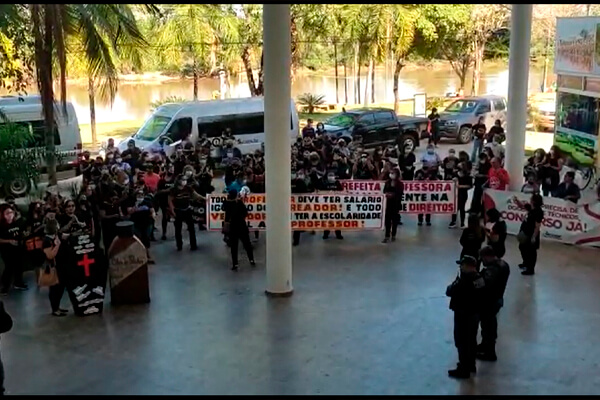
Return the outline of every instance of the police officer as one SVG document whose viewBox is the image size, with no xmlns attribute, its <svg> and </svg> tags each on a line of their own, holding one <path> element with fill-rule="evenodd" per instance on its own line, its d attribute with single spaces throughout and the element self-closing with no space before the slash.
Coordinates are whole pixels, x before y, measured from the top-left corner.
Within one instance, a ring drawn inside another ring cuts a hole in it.
<svg viewBox="0 0 600 400">
<path fill-rule="evenodd" d="M 319 190 L 324 191 L 342 191 L 343 189 L 341 183 L 336 179 L 335 171 L 331 170 L 332 171 L 328 171 L 325 179 L 321 181 L 321 185 Z M 340 230 L 335 230 L 336 239 L 343 240 L 343 236 Z M 325 230 L 323 234 L 323 241 L 329 238 L 330 230 Z"/>
<path fill-rule="evenodd" d="M 462 379 L 470 378 L 470 374 L 476 372 L 476 361 L 477 335 L 479 312 L 479 306 L 485 286 L 485 282 L 481 276 L 477 271 L 477 260 L 471 256 L 464 256 L 461 260 L 459 274 L 452 284 L 449 285 L 446 290 L 446 295 L 451 298 L 450 303 L 450 309 L 454 311 L 454 339 L 458 352 L 459 361 L 456 369 L 448 370 L 448 375 L 453 378 Z"/>
<path fill-rule="evenodd" d="M 292 194 L 301 194 L 310 193 L 314 191 L 310 179 L 307 179 L 306 175 L 304 170 L 298 170 L 294 178 L 291 183 L 291 190 Z M 293 246 L 298 246 L 300 241 L 300 236 L 302 231 L 295 230 L 293 233 Z"/>
<path fill-rule="evenodd" d="M 191 251 L 197 250 L 196 237 L 191 205 L 192 200 L 202 201 L 206 199 L 197 193 L 190 187 L 184 175 L 177 177 L 175 186 L 171 190 L 168 198 L 170 211 L 174 218 L 175 233 L 177 250 L 181 251 L 183 246 L 182 239 L 182 226 L 184 221 L 188 228 L 190 239 Z"/>
<path fill-rule="evenodd" d="M 486 361 L 496 361 L 495 343 L 497 338 L 497 315 L 504 302 L 503 297 L 510 273 L 510 267 L 505 261 L 497 257 L 494 249 L 490 246 L 486 246 L 480 250 L 480 257 L 484 267 L 481 272 L 481 274 L 485 282 L 485 294 L 480 316 L 482 342 L 477 348 L 477 358 Z"/>
</svg>

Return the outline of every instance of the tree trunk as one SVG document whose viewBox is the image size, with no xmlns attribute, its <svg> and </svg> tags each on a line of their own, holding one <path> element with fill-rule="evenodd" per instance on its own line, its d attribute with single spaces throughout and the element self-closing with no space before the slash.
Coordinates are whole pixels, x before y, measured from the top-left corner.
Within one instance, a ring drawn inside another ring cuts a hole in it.
<svg viewBox="0 0 600 400">
<path fill-rule="evenodd" d="M 344 73 L 344 91 L 345 103 L 343 104 L 347 105 L 348 103 L 348 90 L 347 71 L 346 63 L 345 60 L 343 65 Z"/>
<path fill-rule="evenodd" d="M 211 43 L 210 56 L 210 65 L 211 63 L 210 76 L 214 73 L 217 68 L 217 57 L 216 53 L 217 53 L 218 40 L 216 39 Z"/>
<path fill-rule="evenodd" d="M 263 96 L 264 94 L 264 51 L 261 51 L 260 70 L 259 68 L 258 79 L 258 85 L 256 89 L 257 96 Z"/>
<path fill-rule="evenodd" d="M 365 82 L 364 95 L 364 99 L 363 99 L 365 108 L 366 107 L 368 107 L 369 103 L 368 88 L 369 90 L 369 80 L 371 76 L 372 64 L 372 59 L 369 59 L 368 69 L 367 72 Z"/>
<path fill-rule="evenodd" d="M 193 61 L 193 100 L 196 101 L 198 100 L 198 71 L 196 58 L 194 58 Z"/>
<path fill-rule="evenodd" d="M 371 59 L 371 103 L 374 104 L 375 102 L 375 66 L 374 61 L 375 60 Z"/>
<path fill-rule="evenodd" d="M 339 89 L 338 72 L 338 68 L 337 49 L 337 45 L 334 41 L 334 51 L 335 79 L 336 99 L 336 104 L 339 104 Z"/>
<path fill-rule="evenodd" d="M 250 60 L 250 50 L 249 46 L 244 46 L 241 57 L 242 59 L 245 71 L 251 96 L 253 97 L 258 96 L 256 89 L 252 68 Z"/>
<path fill-rule="evenodd" d="M 90 119 L 91 135 L 92 143 L 94 147 L 97 145 L 96 120 L 95 99 L 95 84 L 94 79 L 90 76 L 88 76 L 88 93 L 89 101 Z"/>
<path fill-rule="evenodd" d="M 474 44 L 474 61 L 473 78 L 471 94 L 477 96 L 479 93 L 481 73 L 482 66 L 483 60 L 483 55 L 485 44 L 476 40 Z"/>
<path fill-rule="evenodd" d="M 399 76 L 401 71 L 404 66 L 402 59 L 398 58 L 396 61 L 393 76 L 393 83 L 394 105 L 394 111 L 399 114 L 399 106 L 400 102 L 399 95 Z"/>
<path fill-rule="evenodd" d="M 358 43 L 355 47 L 354 62 L 353 73 L 355 77 L 354 82 L 354 104 L 358 104 L 360 103 L 359 92 L 360 86 L 359 81 L 360 83 L 359 66 L 359 52 Z"/>
<path fill-rule="evenodd" d="M 231 76 L 228 69 L 225 72 L 225 80 L 226 94 L 226 98 L 231 98 L 231 85 L 230 78 Z"/>
</svg>

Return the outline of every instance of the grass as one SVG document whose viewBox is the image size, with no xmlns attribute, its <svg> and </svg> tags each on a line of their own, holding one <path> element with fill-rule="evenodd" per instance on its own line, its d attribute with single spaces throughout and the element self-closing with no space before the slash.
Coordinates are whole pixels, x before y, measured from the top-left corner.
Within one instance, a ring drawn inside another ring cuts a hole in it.
<svg viewBox="0 0 600 400">
<path fill-rule="evenodd" d="M 144 120 L 128 120 L 124 121 L 101 123 L 96 123 L 96 129 L 98 146 L 109 138 L 120 139 L 127 137 L 136 132 L 139 128 L 143 124 Z M 89 148 L 92 147 L 91 129 L 91 124 L 80 124 L 81 139 L 85 148 Z"/>
</svg>

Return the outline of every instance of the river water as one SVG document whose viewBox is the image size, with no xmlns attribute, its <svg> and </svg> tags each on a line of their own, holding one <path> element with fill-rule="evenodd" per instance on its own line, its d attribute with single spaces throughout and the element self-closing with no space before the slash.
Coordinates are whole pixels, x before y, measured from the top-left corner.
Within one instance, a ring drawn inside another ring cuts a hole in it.
<svg viewBox="0 0 600 400">
<path fill-rule="evenodd" d="M 149 115 L 151 102 L 170 96 L 175 96 L 191 99 L 193 92 L 192 80 L 172 80 L 164 82 L 124 83 L 120 85 L 118 93 L 112 106 L 98 101 L 96 108 L 96 118 L 98 123 L 143 119 Z M 458 89 L 459 81 L 448 65 L 447 66 L 433 69 L 425 68 L 413 68 L 403 70 L 400 76 L 399 88 L 401 100 L 410 98 L 416 93 L 425 93 L 429 96 L 439 96 Z M 323 94 L 328 102 L 334 103 L 336 99 L 335 76 L 332 72 L 327 74 L 306 74 L 297 76 L 292 85 L 292 94 L 294 98 L 303 93 Z M 499 65 L 486 65 L 482 74 L 480 93 L 506 95 L 508 84 L 508 67 Z M 80 123 L 89 123 L 89 108 L 87 86 L 79 84 L 68 84 L 68 99 L 73 103 Z M 375 103 L 393 103 L 392 73 L 382 68 L 377 70 L 375 80 Z M 199 99 L 211 99 L 213 91 L 219 90 L 220 85 L 219 78 L 214 79 L 202 79 L 199 84 Z M 250 95 L 246 80 L 233 77 L 231 84 L 231 97 L 246 97 Z M 542 78 L 542 68 L 530 68 L 529 88 L 531 94 L 540 90 Z M 338 92 L 340 103 L 344 104 L 344 83 L 343 68 L 339 68 Z M 351 105 L 354 100 L 354 79 L 348 77 L 348 100 Z M 361 81 L 361 101 L 364 95 L 365 77 Z M 471 82 L 469 78 L 465 86 L 465 94 L 470 92 Z"/>
</svg>

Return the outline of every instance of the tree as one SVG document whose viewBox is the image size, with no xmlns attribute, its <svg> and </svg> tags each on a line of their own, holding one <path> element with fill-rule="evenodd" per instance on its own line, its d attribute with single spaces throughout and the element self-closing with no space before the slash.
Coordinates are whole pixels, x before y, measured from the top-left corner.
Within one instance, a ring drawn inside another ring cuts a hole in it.
<svg viewBox="0 0 600 400">
<path fill-rule="evenodd" d="M 394 68 L 393 75 L 394 111 L 399 113 L 399 76 L 406 63 L 406 59 L 411 52 L 416 50 L 415 41 L 415 37 L 417 29 L 420 25 L 418 24 L 419 20 L 422 15 L 419 10 L 412 6 L 408 5 L 392 5 L 390 16 L 391 20 L 391 29 L 390 46 L 393 57 Z M 424 30 L 429 26 L 423 25 L 420 27 Z"/>
<path fill-rule="evenodd" d="M 241 48 L 241 58 L 246 74 L 251 96 L 260 96 L 264 94 L 263 68 L 262 43 L 262 7 L 256 4 L 244 4 L 240 13 L 240 19 L 239 32 L 243 32 L 244 42 Z M 252 55 L 260 52 L 260 66 L 258 76 L 258 83 L 255 82 L 252 66 Z"/>
<path fill-rule="evenodd" d="M 119 44 L 124 36 L 133 37 L 141 36 L 134 16 L 129 6 L 118 4 L 29 4 L 34 42 L 35 67 L 45 123 L 45 154 L 50 184 L 56 184 L 56 160 L 53 131 L 55 122 L 55 115 L 54 111 L 55 99 L 53 84 L 54 62 L 56 56 L 59 77 L 59 90 L 62 113 L 67 114 L 66 99 L 67 43 L 69 38 L 78 36 L 81 40 L 82 51 L 89 64 L 89 73 L 94 77 L 103 76 L 107 82 L 103 89 L 110 95 L 116 93 L 118 81 L 114 60 L 110 55 L 112 44 L 107 42 L 103 34 L 107 26 L 111 26 L 118 21 L 117 36 L 114 40 Z"/>
<path fill-rule="evenodd" d="M 34 79 L 33 62 L 33 42 L 27 28 L 27 9 L 22 5 L 4 4 L 0 4 L 0 87 L 9 92 L 23 93 L 29 85 L 33 83 Z"/>
</svg>

